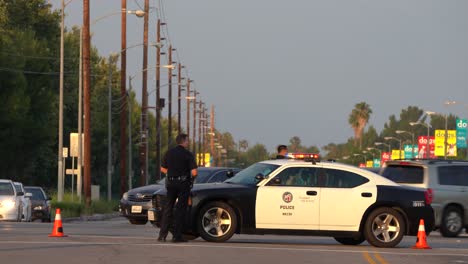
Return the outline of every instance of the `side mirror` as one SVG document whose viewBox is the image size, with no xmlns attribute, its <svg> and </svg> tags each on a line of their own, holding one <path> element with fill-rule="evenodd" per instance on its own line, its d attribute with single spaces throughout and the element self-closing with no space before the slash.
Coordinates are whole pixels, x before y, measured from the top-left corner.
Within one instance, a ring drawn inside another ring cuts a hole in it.
<svg viewBox="0 0 468 264">
<path fill-rule="evenodd" d="M 259 182 L 265 179 L 263 175 L 263 174 L 260 173 L 256 175 L 255 178 L 258 182 Z"/>
<path fill-rule="evenodd" d="M 28 193 L 30 192 L 26 193 L 25 192 L 25 197 L 30 198 L 32 197 L 32 193 Z"/>
<path fill-rule="evenodd" d="M 227 178 L 230 178 L 234 176 L 234 172 L 232 170 L 228 170 L 226 173 Z"/>
<path fill-rule="evenodd" d="M 24 192 L 20 191 L 21 192 L 17 192 L 17 196 L 23 196 L 24 194 Z"/>
</svg>

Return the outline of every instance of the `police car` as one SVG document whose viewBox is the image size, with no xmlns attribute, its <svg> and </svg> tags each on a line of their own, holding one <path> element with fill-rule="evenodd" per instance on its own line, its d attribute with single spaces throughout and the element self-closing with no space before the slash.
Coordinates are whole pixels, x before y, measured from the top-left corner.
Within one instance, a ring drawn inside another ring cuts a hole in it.
<svg viewBox="0 0 468 264">
<path fill-rule="evenodd" d="M 228 240 L 235 234 L 268 234 L 332 236 L 340 243 L 347 245 L 357 245 L 365 241 L 376 247 L 396 247 L 405 235 L 417 236 L 420 219 L 424 220 L 426 233 L 429 234 L 435 224 L 430 193 L 409 187 L 405 187 L 367 170 L 334 162 L 321 162 L 316 154 L 296 154 L 293 159 L 270 160 L 259 162 L 241 171 L 232 178 L 222 183 L 218 183 L 195 186 L 192 191 L 185 233 L 193 238 L 200 236 L 206 241 L 215 242 L 223 242 Z M 165 200 L 165 191 L 161 190 L 153 195 L 153 209 L 148 211 L 148 217 L 159 223 L 162 210 Z"/>
</svg>

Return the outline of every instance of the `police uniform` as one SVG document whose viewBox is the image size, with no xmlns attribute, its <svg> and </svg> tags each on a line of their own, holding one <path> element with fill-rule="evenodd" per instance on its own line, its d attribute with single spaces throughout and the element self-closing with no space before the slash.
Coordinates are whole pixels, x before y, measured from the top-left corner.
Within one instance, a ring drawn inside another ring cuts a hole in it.
<svg viewBox="0 0 468 264">
<path fill-rule="evenodd" d="M 175 221 L 173 235 L 174 242 L 183 241 L 182 236 L 183 227 L 185 222 L 185 214 L 187 210 L 189 196 L 192 183 L 192 179 L 191 170 L 198 168 L 193 154 L 181 145 L 178 145 L 167 152 L 163 158 L 162 167 L 167 169 L 166 183 L 167 195 L 166 205 L 164 206 L 160 232 L 158 240 L 165 240 L 169 230 L 171 216 L 176 200 L 177 200 L 175 215 Z"/>
</svg>

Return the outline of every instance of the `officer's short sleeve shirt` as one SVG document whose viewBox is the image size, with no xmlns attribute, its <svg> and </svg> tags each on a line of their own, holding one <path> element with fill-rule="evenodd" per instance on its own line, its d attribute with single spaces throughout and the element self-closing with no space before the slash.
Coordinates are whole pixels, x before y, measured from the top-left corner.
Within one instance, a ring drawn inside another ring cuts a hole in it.
<svg viewBox="0 0 468 264">
<path fill-rule="evenodd" d="M 191 170 L 198 168 L 193 154 L 182 146 L 179 145 L 167 151 L 164 157 L 162 163 L 162 167 L 168 169 L 167 175 L 168 177 L 191 176 Z"/>
</svg>

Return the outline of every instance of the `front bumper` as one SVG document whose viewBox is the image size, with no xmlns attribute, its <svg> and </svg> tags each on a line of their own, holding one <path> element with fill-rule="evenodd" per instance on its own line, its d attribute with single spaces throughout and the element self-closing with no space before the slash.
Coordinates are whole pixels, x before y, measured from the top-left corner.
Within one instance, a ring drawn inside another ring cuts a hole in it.
<svg viewBox="0 0 468 264">
<path fill-rule="evenodd" d="M 134 202 L 126 200 L 121 200 L 120 203 L 119 207 L 120 215 L 127 218 L 128 219 L 145 220 L 148 218 L 147 214 L 149 208 L 150 210 L 151 206 L 151 201 L 145 202 Z"/>
<path fill-rule="evenodd" d="M 0 210 L 0 220 L 11 221 L 16 221 L 18 218 L 18 209 L 19 208 L 15 207 L 7 210 Z"/>
</svg>

